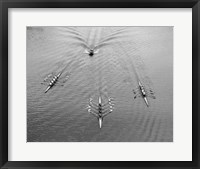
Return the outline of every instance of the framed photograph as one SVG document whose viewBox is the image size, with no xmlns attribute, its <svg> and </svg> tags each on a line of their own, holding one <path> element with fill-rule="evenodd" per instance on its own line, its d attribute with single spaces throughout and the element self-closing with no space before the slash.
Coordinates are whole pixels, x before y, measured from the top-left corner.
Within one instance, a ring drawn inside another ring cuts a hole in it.
<svg viewBox="0 0 200 169">
<path fill-rule="evenodd" d="M 119 169 L 126 168 L 181 168 L 195 169 L 200 168 L 199 131 L 199 111 L 198 107 L 199 89 L 199 16 L 200 1 L 196 0 L 148 1 L 125 0 L 107 1 L 98 1 L 40 0 L 1 0 L 0 7 L 1 59 L 1 99 L 0 156 L 0 165 L 1 169 L 16 168 L 105 168 L 113 167 Z"/>
</svg>

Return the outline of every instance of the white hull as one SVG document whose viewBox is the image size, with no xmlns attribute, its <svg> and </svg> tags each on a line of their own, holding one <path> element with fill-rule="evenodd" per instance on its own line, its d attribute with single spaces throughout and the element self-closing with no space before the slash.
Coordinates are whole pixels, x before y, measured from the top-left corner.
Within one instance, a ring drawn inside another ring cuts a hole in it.
<svg viewBox="0 0 200 169">
<path fill-rule="evenodd" d="M 97 119 L 99 120 L 99 127 L 101 130 L 102 126 L 102 118 Z"/>
<path fill-rule="evenodd" d="M 145 102 L 147 106 L 148 108 L 149 106 L 149 105 L 148 101 L 146 97 L 143 97 Z"/>
<path fill-rule="evenodd" d="M 48 86 L 45 91 L 45 93 L 49 92 L 47 91 L 50 90 L 51 86 Z"/>
</svg>

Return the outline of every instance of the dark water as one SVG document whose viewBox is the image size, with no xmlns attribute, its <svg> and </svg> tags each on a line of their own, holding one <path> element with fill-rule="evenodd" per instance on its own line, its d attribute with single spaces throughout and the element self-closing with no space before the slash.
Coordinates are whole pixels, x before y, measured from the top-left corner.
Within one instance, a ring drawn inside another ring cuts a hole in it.
<svg viewBox="0 0 200 169">
<path fill-rule="evenodd" d="M 27 141 L 30 142 L 168 142 L 173 141 L 173 27 L 27 27 Z M 114 105 L 113 112 L 104 118 L 103 127 L 99 129 L 97 118 L 87 112 L 87 106 L 90 98 L 97 102 L 100 92 L 104 98 L 112 96 Z M 46 86 L 41 84 L 45 76 L 52 72 L 57 73 L 64 69 L 62 76 L 69 74 L 69 78 L 64 84 L 64 86 L 56 86 L 44 94 Z M 146 106 L 144 101 L 141 97 L 134 99 L 133 89 L 137 88 L 138 84 L 139 79 L 147 89 L 152 89 L 155 93 L 156 99 L 147 98 L 151 107 Z M 85 48 L 83 44 L 84 39 L 90 47 L 97 44 L 107 37 L 107 39 L 101 47 L 98 53 L 91 57 L 84 53 Z"/>
</svg>

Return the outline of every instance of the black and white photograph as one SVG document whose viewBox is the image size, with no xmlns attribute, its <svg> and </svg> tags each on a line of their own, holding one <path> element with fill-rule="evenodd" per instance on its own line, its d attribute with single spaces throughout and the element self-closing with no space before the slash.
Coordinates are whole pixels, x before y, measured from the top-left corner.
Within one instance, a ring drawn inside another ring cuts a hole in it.
<svg viewBox="0 0 200 169">
<path fill-rule="evenodd" d="M 27 120 L 27 142 L 173 142 L 173 26 L 26 26 L 26 60 Z"/>
</svg>

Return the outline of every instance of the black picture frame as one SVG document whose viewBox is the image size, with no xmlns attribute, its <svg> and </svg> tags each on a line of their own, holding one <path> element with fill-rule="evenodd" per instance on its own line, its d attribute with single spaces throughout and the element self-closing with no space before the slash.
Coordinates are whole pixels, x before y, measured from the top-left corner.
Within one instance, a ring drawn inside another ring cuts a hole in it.
<svg viewBox="0 0 200 169">
<path fill-rule="evenodd" d="M 81 169 L 94 168 L 100 168 L 104 169 L 112 167 L 117 169 L 128 168 L 139 168 L 143 169 L 148 168 L 174 168 L 195 169 L 200 168 L 200 137 L 199 130 L 200 132 L 199 117 L 199 93 L 200 69 L 198 69 L 198 65 L 200 66 L 199 52 L 200 26 L 200 4 L 199 0 L 94 0 L 96 1 L 88 0 L 0 0 L 0 45 L 0 62 L 1 66 L 0 81 L 0 148 L 0 166 L 2 169 L 15 168 L 25 168 L 29 169 L 36 168 L 77 168 Z M 79 161 L 70 161 L 66 162 L 60 161 L 53 161 L 49 162 L 41 161 L 8 161 L 8 98 L 8 49 L 8 8 L 192 8 L 192 89 L 192 111 L 193 109 L 192 118 L 192 161 L 130 161 L 122 162 L 118 161 L 114 162 L 110 161 L 95 161 L 91 162 L 87 161 L 83 162 Z"/>
</svg>

